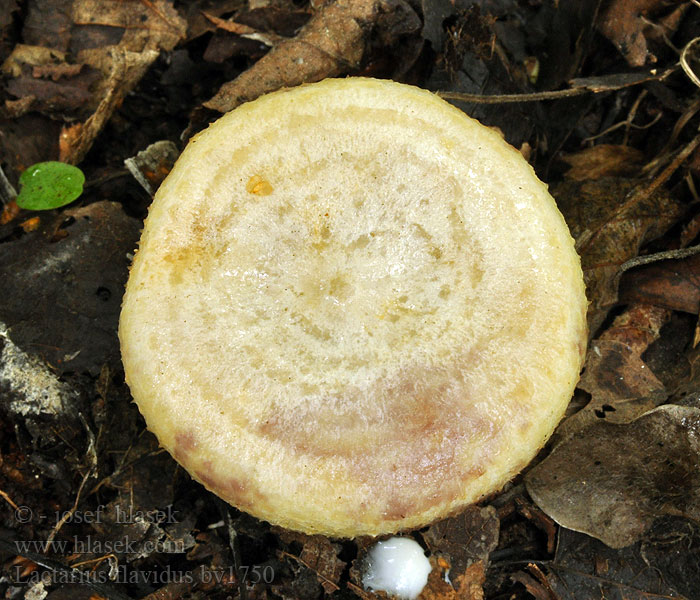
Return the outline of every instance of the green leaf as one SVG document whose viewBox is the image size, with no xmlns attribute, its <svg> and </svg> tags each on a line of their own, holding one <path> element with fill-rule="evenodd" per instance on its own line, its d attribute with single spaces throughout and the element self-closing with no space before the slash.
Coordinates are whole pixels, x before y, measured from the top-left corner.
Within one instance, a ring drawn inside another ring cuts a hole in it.
<svg viewBox="0 0 700 600">
<path fill-rule="evenodd" d="M 33 210 L 49 210 L 63 206 L 73 201 L 81 195 L 85 178 L 83 172 L 77 167 L 62 162 L 51 161 L 34 164 L 20 175 L 21 190 L 16 199 L 17 204 L 22 208 Z"/>
</svg>

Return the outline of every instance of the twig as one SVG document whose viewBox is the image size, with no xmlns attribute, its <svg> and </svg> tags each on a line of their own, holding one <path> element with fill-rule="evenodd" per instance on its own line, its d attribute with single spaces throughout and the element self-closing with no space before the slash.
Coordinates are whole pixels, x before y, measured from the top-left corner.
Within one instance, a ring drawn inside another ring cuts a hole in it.
<svg viewBox="0 0 700 600">
<path fill-rule="evenodd" d="M 56 524 L 47 539 L 44 552 L 46 553 L 52 546 L 52 541 L 66 522 L 71 519 L 77 509 L 82 491 L 88 479 L 94 472 L 95 468 L 91 467 L 84 476 L 78 489 L 73 505 L 69 510 L 65 512 L 61 518 Z"/>
<path fill-rule="evenodd" d="M 567 89 L 518 94 L 502 94 L 490 95 L 443 91 L 438 91 L 437 95 L 447 100 L 454 100 L 482 104 L 490 104 L 532 102 L 573 97 L 592 93 L 594 94 L 618 90 L 654 80 L 661 81 L 677 69 L 677 64 L 660 74 L 651 73 L 647 76 L 642 76 L 638 74 L 619 74 L 602 77 L 575 79 L 571 81 L 575 86 Z M 619 82 L 624 77 L 625 81 Z"/>
<path fill-rule="evenodd" d="M 233 556 L 234 568 L 238 582 L 239 594 L 240 600 L 247 600 L 247 593 L 246 584 L 243 577 L 241 577 L 241 568 L 240 553 L 238 545 L 238 540 L 237 533 L 230 510 L 227 507 L 223 508 L 223 501 L 220 506 L 225 512 L 227 526 L 229 537 L 229 545 Z"/>
<path fill-rule="evenodd" d="M 0 490 L 0 497 L 2 497 L 16 512 L 19 508 L 18 505 L 14 503 L 7 493 L 2 490 Z"/>
<path fill-rule="evenodd" d="M 646 89 L 643 89 L 636 99 L 633 105 L 628 114 L 626 121 L 627 126 L 624 135 L 622 144 L 627 145 L 629 141 L 630 130 L 633 124 L 634 119 L 640 106 L 642 101 L 648 93 Z M 661 117 L 661 112 L 659 112 L 656 117 L 651 123 L 649 127 L 655 123 L 657 119 Z"/>
<path fill-rule="evenodd" d="M 690 192 L 693 197 L 693 203 L 700 203 L 700 195 L 699 197 L 693 178 L 692 173 L 690 170 L 687 174 L 685 179 L 688 186 Z"/>
<path fill-rule="evenodd" d="M 5 175 L 1 165 L 0 166 L 0 205 L 4 205 L 9 203 L 14 200 L 18 196 L 16 191 Z"/>
<path fill-rule="evenodd" d="M 605 130 L 593 136 L 588 137 L 581 141 L 585 143 L 593 141 L 611 133 L 623 127 L 627 128 L 625 135 L 625 138 L 622 145 L 627 145 L 628 139 L 628 133 L 630 129 L 640 130 L 644 130 L 649 128 L 656 124 L 662 116 L 662 113 L 658 113 L 650 122 L 644 125 L 636 125 L 628 120 L 630 119 L 616 123 Z"/>
<path fill-rule="evenodd" d="M 442 91 L 437 92 L 437 95 L 446 100 L 454 100 L 482 104 L 518 103 L 521 102 L 533 102 L 547 100 L 552 100 L 577 96 L 595 92 L 584 87 L 559 90 L 519 94 L 498 94 L 494 95 L 472 94 L 456 92 Z"/>
<path fill-rule="evenodd" d="M 630 269 L 640 266 L 664 260 L 677 259 L 682 259 L 700 253 L 700 245 L 685 248 L 663 251 L 649 255 L 636 257 L 627 261 L 620 266 L 620 272 L 624 272 Z"/>
<path fill-rule="evenodd" d="M 282 550 L 280 553 L 280 557 L 288 557 L 296 561 L 306 568 L 312 571 L 320 578 L 332 588 L 334 592 L 340 589 L 338 585 L 334 582 L 329 579 L 317 570 L 312 567 L 302 559 L 300 557 Z"/>
<path fill-rule="evenodd" d="M 688 56 L 691 47 L 700 41 L 700 37 L 696 37 L 686 44 L 681 53 L 680 60 L 680 64 L 682 68 L 691 81 L 697 86 L 700 87 L 700 79 L 694 71 L 690 65 L 688 61 Z"/>
</svg>

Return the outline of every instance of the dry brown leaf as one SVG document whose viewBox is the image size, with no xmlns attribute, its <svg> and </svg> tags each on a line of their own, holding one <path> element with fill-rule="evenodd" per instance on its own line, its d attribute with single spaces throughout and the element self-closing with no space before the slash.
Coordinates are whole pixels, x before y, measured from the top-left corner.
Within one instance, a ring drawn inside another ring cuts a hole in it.
<svg viewBox="0 0 700 600">
<path fill-rule="evenodd" d="M 0 214 L 0 225 L 4 225 L 10 222 L 20 213 L 20 209 L 15 200 L 12 200 L 3 206 L 2 212 Z"/>
<path fill-rule="evenodd" d="M 313 571 L 326 593 L 331 594 L 339 589 L 338 583 L 346 565 L 338 556 L 341 549 L 340 544 L 332 543 L 326 536 L 313 536 L 286 530 L 280 529 L 280 538 L 286 543 L 296 542 L 302 544 L 302 550 L 298 557 L 288 553 L 283 553 L 283 556 L 287 556 Z"/>
<path fill-rule="evenodd" d="M 296 37 L 281 42 L 249 69 L 245 71 L 234 80 L 223 85 L 214 97 L 203 105 L 209 109 L 226 112 L 245 102 L 252 100 L 263 94 L 285 87 L 292 87 L 304 83 L 316 81 L 358 69 L 365 53 L 368 32 L 381 16 L 386 23 L 390 22 L 392 12 L 400 13 L 413 12 L 402 0 L 338 0 L 325 6 L 313 16 Z M 416 15 L 416 26 L 419 22 Z"/>
<path fill-rule="evenodd" d="M 135 86 L 162 49 L 170 50 L 185 36 L 186 24 L 167 0 L 151 0 L 144 2 L 74 0 L 71 9 L 73 35 L 83 32 L 87 40 L 95 27 L 109 27 L 123 30 L 117 45 L 100 45 L 93 47 L 87 43 L 80 50 L 80 43 L 75 48 L 76 64 L 66 64 L 62 53 L 47 48 L 37 49 L 29 56 L 22 55 L 24 64 L 42 68 L 36 74 L 48 73 L 52 78 L 87 65 L 90 73 L 97 74 L 97 84 L 91 79 L 89 93 L 86 86 L 66 88 L 58 83 L 41 79 L 24 81 L 22 87 L 15 92 L 20 95 L 32 94 L 37 100 L 31 107 L 41 109 L 42 93 L 55 104 L 55 94 L 71 92 L 72 96 L 59 98 L 63 101 L 55 108 L 59 110 L 87 105 L 94 111 L 85 121 L 65 126 L 59 139 L 59 160 L 73 164 L 79 164 L 115 109 Z M 16 74 L 21 72 L 21 64 L 16 56 L 2 68 Z M 77 81 L 83 74 L 74 77 L 72 81 Z"/>
<path fill-rule="evenodd" d="M 675 405 L 664 405 L 627 424 L 614 424 L 601 421 L 557 446 L 548 457 L 529 472 L 525 480 L 528 491 L 539 507 L 562 526 L 591 535 L 613 548 L 622 548 L 635 542 L 652 525 L 655 518 L 665 515 L 674 515 L 699 520 L 700 516 L 700 473 L 697 466 L 700 462 L 700 409 Z"/>
<path fill-rule="evenodd" d="M 119 42 L 119 48 L 134 52 L 140 52 L 148 50 L 171 50 L 186 35 L 186 23 L 174 8 L 171 1 L 163 0 L 152 0 L 136 2 L 125 2 L 121 0 L 74 0 L 72 7 L 72 16 L 75 26 L 98 26 L 123 28 L 124 32 Z"/>
<path fill-rule="evenodd" d="M 2 65 L 2 73 L 7 77 L 6 90 L 17 100 L 6 99 L 5 104 L 5 115 L 10 118 L 16 118 L 32 110 L 51 115 L 62 119 L 66 116 L 80 116 L 94 107 L 90 88 L 99 77 L 98 73 L 82 64 L 70 64 L 65 62 L 66 56 L 63 52 L 41 46 L 17 44 Z"/>
<path fill-rule="evenodd" d="M 680 523 L 680 519 L 665 518 L 657 522 L 642 543 L 622 549 L 611 549 L 592 537 L 566 529 L 561 529 L 555 559 L 546 563 L 547 581 L 554 594 L 545 600 L 615 599 L 620 600 L 667 600 L 674 598 L 681 600 L 697 600 L 697 584 L 700 566 L 698 551 L 698 534 L 690 523 Z"/>
<path fill-rule="evenodd" d="M 432 570 L 429 575 L 427 584 L 418 597 L 418 600 L 484 600 L 483 585 L 485 581 L 485 567 L 482 561 L 475 562 L 461 572 L 453 569 L 447 561 L 431 557 Z M 446 581 L 446 574 L 451 583 Z"/>
<path fill-rule="evenodd" d="M 700 313 L 700 253 L 685 258 L 674 260 L 664 260 L 632 269 L 624 273 L 620 282 L 620 301 L 652 304 L 664 308 L 696 314 Z"/>
<path fill-rule="evenodd" d="M 13 240 L 0 244 L 0 279 L 3 289 L 3 301 L 0 305 L 0 321 L 6 324 L 13 343 L 32 354 L 39 354 L 52 371 L 60 375 L 68 371 L 99 373 L 103 363 L 118 361 L 119 347 L 115 334 L 120 309 L 121 293 L 127 277 L 129 261 L 126 253 L 134 250 L 139 234 L 140 221 L 125 214 L 120 204 L 101 200 L 83 207 L 69 208 L 59 214 L 42 216 L 40 229 Z M 44 402 L 52 399 L 50 386 L 42 379 L 36 380 L 42 382 L 44 395 L 37 398 Z M 29 407 L 29 392 L 25 388 L 21 394 L 23 406 Z M 19 372 L 26 379 L 28 374 Z"/>
<path fill-rule="evenodd" d="M 65 59 L 65 53 L 57 50 L 41 46 L 35 46 L 23 44 L 16 44 L 12 52 L 3 63 L 1 69 L 3 74 L 9 77 L 20 77 L 25 65 L 33 67 L 37 66 L 54 65 L 58 65 L 64 63 Z"/>
<path fill-rule="evenodd" d="M 561 159 L 572 167 L 564 175 L 569 179 L 580 181 L 592 180 L 610 176 L 631 176 L 636 174 L 639 170 L 643 155 L 641 151 L 630 146 L 600 144 L 572 154 L 563 155 Z"/>
<path fill-rule="evenodd" d="M 664 0 L 613 0 L 601 15 L 598 24 L 601 33 L 614 43 L 630 65 L 635 67 L 643 66 L 648 60 L 655 62 L 655 57 L 649 55 L 647 40 L 644 33 L 650 28 L 644 20 L 648 15 L 666 4 Z"/>
<path fill-rule="evenodd" d="M 450 563 L 455 572 L 459 573 L 464 571 L 467 566 L 477 561 L 488 562 L 489 555 L 498 545 L 500 522 L 495 509 L 491 506 L 482 507 L 476 506 L 470 506 L 460 515 L 439 521 L 428 528 L 422 536 L 432 554 L 444 556 Z"/>
<path fill-rule="evenodd" d="M 556 432 L 555 441 L 565 439 L 602 420 L 614 423 L 628 423 L 667 399 L 668 394 L 663 384 L 642 360 L 642 353 L 659 337 L 661 327 L 670 319 L 670 311 L 649 305 L 632 305 L 626 309 L 600 337 L 590 343 L 582 376 L 577 387 L 591 394 L 591 400 L 586 406 L 561 424 Z"/>
<path fill-rule="evenodd" d="M 74 164 L 81 162 L 99 133 L 128 92 L 138 83 L 147 69 L 158 56 L 159 52 L 155 50 L 147 50 L 143 52 L 132 52 L 113 47 L 108 51 L 111 58 L 111 72 L 105 83 L 105 90 L 101 101 L 94 113 L 83 123 L 68 126 L 63 128 L 59 141 L 59 159 L 63 162 Z"/>
<path fill-rule="evenodd" d="M 590 303 L 588 316 L 589 330 L 594 333 L 603 321 L 609 309 L 617 303 L 620 268 L 626 261 L 637 256 L 642 245 L 660 236 L 676 223 L 684 211 L 683 206 L 661 187 L 648 194 L 650 183 L 636 180 L 617 178 L 604 178 L 584 182 L 566 181 L 553 188 L 553 193 L 576 242 L 576 248 L 580 255 Z"/>
</svg>

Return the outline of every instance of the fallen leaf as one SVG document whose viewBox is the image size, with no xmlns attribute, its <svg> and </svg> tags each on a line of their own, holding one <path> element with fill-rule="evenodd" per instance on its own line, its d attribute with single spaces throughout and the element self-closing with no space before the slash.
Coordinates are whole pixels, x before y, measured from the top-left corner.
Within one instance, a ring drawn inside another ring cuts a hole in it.
<svg viewBox="0 0 700 600">
<path fill-rule="evenodd" d="M 642 355 L 651 344 L 659 338 L 661 327 L 670 319 L 670 311 L 649 305 L 632 305 L 615 318 L 611 326 L 598 338 L 590 342 L 582 375 L 577 387 L 591 395 L 590 403 L 559 425 L 554 437 L 555 443 L 573 435 L 600 420 L 605 420 L 612 423 L 628 423 L 666 400 L 669 392 L 642 359 Z"/>
<path fill-rule="evenodd" d="M 382 15 L 386 30 L 390 28 L 392 14 L 415 13 L 401 0 L 338 0 L 326 5 L 312 17 L 295 38 L 286 40 L 278 44 L 252 67 L 242 73 L 234 80 L 223 85 L 214 97 L 204 103 L 204 107 L 226 113 L 241 104 L 283 87 L 291 87 L 352 71 L 358 69 L 365 54 L 369 32 Z M 420 23 L 415 15 L 417 28 Z"/>
<path fill-rule="evenodd" d="M 315 536 L 298 533 L 287 530 L 280 530 L 280 538 L 287 544 L 295 542 L 302 546 L 299 556 L 285 552 L 282 556 L 287 556 L 313 571 L 326 593 L 331 594 L 339 589 L 338 583 L 345 567 L 346 563 L 340 559 L 338 555 L 341 549 L 341 545 L 331 542 L 326 536 Z"/>
<path fill-rule="evenodd" d="M 618 300 L 618 287 L 621 265 L 638 254 L 642 245 L 664 234 L 684 213 L 684 207 L 661 187 L 648 194 L 648 182 L 618 178 L 603 178 L 599 180 L 575 181 L 566 181 L 555 186 L 552 191 L 576 242 L 576 248 L 580 255 L 587 289 L 587 296 L 590 302 L 588 316 L 589 331 L 595 332 L 603 321 L 609 310 Z"/>
<path fill-rule="evenodd" d="M 429 575 L 427 584 L 419 595 L 417 600 L 484 600 L 483 585 L 485 581 L 485 564 L 481 561 L 476 561 L 464 570 L 459 570 L 452 568 L 449 562 L 431 557 L 432 570 Z"/>
<path fill-rule="evenodd" d="M 644 19 L 667 4 L 664 0 L 613 0 L 601 14 L 598 23 L 598 27 L 602 34 L 615 44 L 630 66 L 639 67 L 648 62 L 655 62 L 656 58 L 649 54 L 648 43 L 645 34 L 649 30 L 649 25 Z"/>
<path fill-rule="evenodd" d="M 45 47 L 65 52 L 69 50 L 71 38 L 71 12 L 73 0 L 51 0 L 51 2 L 32 2 L 27 4 L 27 14 L 23 24 L 21 38 L 25 44 Z"/>
<path fill-rule="evenodd" d="M 490 506 L 481 507 L 473 505 L 464 510 L 460 515 L 438 521 L 421 534 L 432 554 L 446 557 L 456 573 L 462 573 L 467 567 L 475 562 L 480 561 L 487 564 L 489 555 L 498 545 L 500 522 L 494 507 Z"/>
<path fill-rule="evenodd" d="M 151 50 L 172 50 L 179 41 L 184 38 L 186 31 L 186 23 L 168 0 L 152 0 L 136 2 L 125 2 L 121 0 L 74 0 L 71 10 L 71 15 L 75 26 L 95 26 L 120 28 L 124 30 L 118 45 L 125 50 L 136 52 Z"/>
<path fill-rule="evenodd" d="M 153 195 L 172 168 L 179 154 L 177 146 L 169 140 L 162 140 L 149 145 L 146 149 L 139 152 L 135 157 L 128 158 L 123 162 L 128 170 L 149 195 Z"/>
<path fill-rule="evenodd" d="M 0 225 L 4 225 L 10 222 L 19 214 L 20 210 L 19 206 L 17 205 L 16 200 L 13 200 L 3 206 L 2 213 L 0 213 Z"/>
<path fill-rule="evenodd" d="M 222 64 L 234 57 L 240 56 L 244 56 L 251 60 L 257 60 L 265 54 L 273 43 L 266 44 L 262 41 L 253 39 L 228 32 L 224 30 L 217 30 L 209 41 L 203 55 L 203 60 L 209 63 Z"/>
<path fill-rule="evenodd" d="M 155 50 L 146 50 L 142 52 L 131 52 L 118 47 L 113 47 L 108 50 L 109 56 L 110 74 L 105 81 L 102 99 L 93 114 L 85 122 L 63 127 L 59 141 L 59 161 L 71 164 L 79 164 L 88 152 L 97 136 L 128 92 L 140 81 L 147 69 L 155 60 L 160 53 Z M 102 57 L 96 58 L 98 63 L 103 61 Z M 83 52 L 83 57 L 87 59 L 87 54 Z"/>
<path fill-rule="evenodd" d="M 699 599 L 697 587 L 687 582 L 698 581 L 698 549 L 700 538 L 696 528 L 687 523 L 670 523 L 665 519 L 656 523 L 644 542 L 622 549 L 612 549 L 595 539 L 580 533 L 565 529 L 561 530 L 555 559 L 546 565 L 548 580 L 558 600 L 604 599 L 637 600 Z M 676 564 L 676 573 L 667 567 L 668 563 Z M 680 571 L 684 576 L 674 577 Z"/>
<path fill-rule="evenodd" d="M 562 155 L 562 160 L 571 166 L 565 174 L 566 178 L 578 181 L 592 180 L 610 176 L 630 176 L 636 174 L 639 170 L 643 155 L 642 151 L 630 146 L 602 144 L 585 149 L 573 154 Z"/>
<path fill-rule="evenodd" d="M 697 466 L 700 461 L 700 409 L 675 405 L 665 405 L 648 412 L 629 424 L 614 424 L 601 421 L 558 445 L 546 459 L 534 467 L 525 477 L 528 492 L 541 509 L 564 527 L 589 534 L 613 548 L 621 548 L 634 543 L 651 527 L 655 518 L 668 514 L 700 520 L 700 473 Z"/>
<path fill-rule="evenodd" d="M 620 283 L 620 301 L 627 303 L 645 303 L 669 309 L 696 314 L 700 313 L 700 253 L 685 258 L 660 261 L 630 269 L 623 274 Z"/>
<path fill-rule="evenodd" d="M 186 20 L 187 26 L 187 42 L 191 41 L 207 33 L 215 30 L 214 24 L 203 15 L 204 10 L 209 14 L 218 17 L 241 9 L 241 0 L 220 0 L 213 4 L 208 0 L 195 0 L 180 6 L 180 12 Z"/>
<path fill-rule="evenodd" d="M 34 67 L 43 67 L 49 65 L 57 66 L 65 63 L 65 53 L 54 49 L 42 46 L 35 46 L 24 44 L 16 44 L 12 52 L 2 64 L 1 70 L 3 74 L 9 77 L 20 77 L 25 66 Z"/>
<path fill-rule="evenodd" d="M 40 355 L 59 375 L 69 371 L 99 373 L 103 363 L 119 361 L 119 351 L 116 333 L 121 300 L 121 291 L 126 281 L 129 260 L 126 254 L 133 251 L 139 234 L 139 221 L 126 215 L 118 203 L 102 201 L 80 208 L 67 210 L 51 218 L 42 216 L 41 228 L 17 239 L 0 244 L 0 276 L 4 292 L 0 306 L 0 320 L 7 325 L 9 336 L 17 347 L 32 355 Z M 52 235 L 57 230 L 65 232 L 62 237 Z"/>
<path fill-rule="evenodd" d="M 31 109 L 61 120 L 81 120 L 64 126 L 60 135 L 58 157 L 45 155 L 31 162 L 56 159 L 72 164 L 80 162 L 116 108 L 136 85 L 162 50 L 170 51 L 186 35 L 186 23 L 168 0 L 156 0 L 125 2 L 118 0 L 57 0 L 50 5 L 39 7 L 33 5 L 29 8 L 23 31 L 25 44 L 17 45 L 3 65 L 3 72 L 12 77 L 7 86 L 9 93 L 21 99 L 7 108 L 15 117 Z"/>
</svg>

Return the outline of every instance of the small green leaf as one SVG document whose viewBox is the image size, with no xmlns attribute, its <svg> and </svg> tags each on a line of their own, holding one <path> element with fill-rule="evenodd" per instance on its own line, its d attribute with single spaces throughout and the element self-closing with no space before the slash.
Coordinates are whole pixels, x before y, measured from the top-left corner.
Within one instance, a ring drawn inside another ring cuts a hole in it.
<svg viewBox="0 0 700 600">
<path fill-rule="evenodd" d="M 73 201 L 81 195 L 85 178 L 83 173 L 79 168 L 65 163 L 54 161 L 35 163 L 20 175 L 21 190 L 16 199 L 17 204 L 22 208 L 33 210 L 49 210 L 63 206 Z"/>
</svg>

